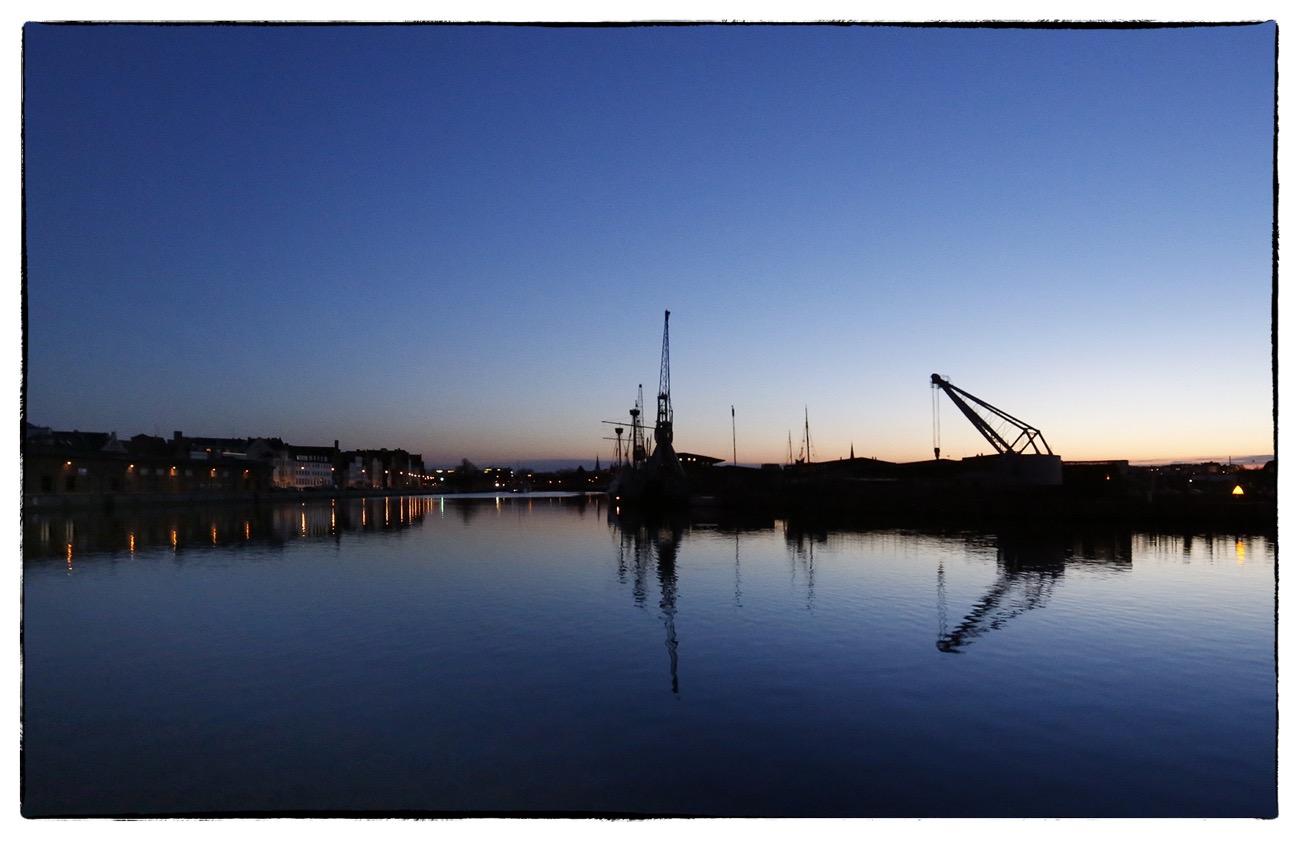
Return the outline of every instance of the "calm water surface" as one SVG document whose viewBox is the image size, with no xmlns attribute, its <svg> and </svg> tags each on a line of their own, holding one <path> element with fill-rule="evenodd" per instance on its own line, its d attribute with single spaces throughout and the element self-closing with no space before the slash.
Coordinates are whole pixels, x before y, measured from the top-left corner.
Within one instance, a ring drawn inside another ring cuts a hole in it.
<svg viewBox="0 0 1300 841">
<path fill-rule="evenodd" d="M 1062 537 L 898 532 L 802 532 L 781 521 L 738 527 L 699 522 L 643 524 L 615 517 L 602 499 L 515 497 L 499 499 L 393 498 L 97 517 L 27 516 L 24 523 L 23 814 L 30 816 L 296 812 L 815 816 L 1274 816 L 1276 812 L 1275 546 L 1262 536 L 1107 534 Z"/>
</svg>

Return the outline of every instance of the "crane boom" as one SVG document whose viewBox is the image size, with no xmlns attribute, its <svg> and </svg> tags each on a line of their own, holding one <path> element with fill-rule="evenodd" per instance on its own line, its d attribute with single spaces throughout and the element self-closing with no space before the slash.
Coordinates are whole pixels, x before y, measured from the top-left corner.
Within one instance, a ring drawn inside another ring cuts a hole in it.
<svg viewBox="0 0 1300 841">
<path fill-rule="evenodd" d="M 1040 431 L 998 408 L 952 384 L 935 372 L 931 377 L 932 386 L 943 390 L 983 436 L 1000 453 L 1023 453 L 1032 446 L 1034 453 L 1052 455 L 1051 451 Z M 1010 441 L 989 423 L 987 419 L 973 408 L 967 400 L 976 404 L 1003 422 L 1003 426 L 1010 425 L 1018 431 L 1017 436 Z"/>
</svg>

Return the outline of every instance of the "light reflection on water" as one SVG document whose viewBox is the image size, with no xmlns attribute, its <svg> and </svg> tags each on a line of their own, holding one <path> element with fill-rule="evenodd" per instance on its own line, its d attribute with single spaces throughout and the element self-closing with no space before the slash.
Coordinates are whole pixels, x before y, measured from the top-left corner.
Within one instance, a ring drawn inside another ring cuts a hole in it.
<svg viewBox="0 0 1300 841">
<path fill-rule="evenodd" d="M 786 522 L 728 523 L 615 517 L 600 498 L 495 498 L 392 497 L 94 516 L 28 516 L 24 523 L 24 813 L 29 815 L 357 810 L 380 813 L 520 813 L 871 816 L 1261 816 L 1275 813 L 1274 543 L 1256 535 L 1095 534 L 1062 536 L 810 531 Z"/>
</svg>

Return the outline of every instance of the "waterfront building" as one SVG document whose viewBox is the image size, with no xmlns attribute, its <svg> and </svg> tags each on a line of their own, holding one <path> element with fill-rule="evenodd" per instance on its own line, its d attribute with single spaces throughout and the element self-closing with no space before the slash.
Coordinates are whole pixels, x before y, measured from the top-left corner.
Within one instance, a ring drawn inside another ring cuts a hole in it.
<svg viewBox="0 0 1300 841">
<path fill-rule="evenodd" d="M 46 496 L 89 497 L 109 495 L 202 494 L 224 494 L 265 490 L 269 485 L 269 470 L 262 464 L 240 456 L 203 451 L 201 457 L 195 457 L 187 443 L 176 437 L 172 442 L 153 436 L 138 435 L 127 441 L 119 440 L 115 432 L 58 431 L 29 424 L 25 430 L 22 456 L 23 494 L 34 501 Z"/>
<path fill-rule="evenodd" d="M 404 489 L 419 487 L 425 476 L 422 456 L 398 448 L 341 452 L 337 439 L 332 446 L 308 446 L 289 444 L 278 438 L 227 438 L 184 435 L 179 429 L 169 438 L 143 434 L 121 441 L 115 432 L 59 431 L 26 423 L 22 445 L 22 489 L 27 502 L 38 505 L 49 499 L 71 500 L 125 496 L 180 495 L 198 496 L 264 492 L 269 490 Z"/>
<path fill-rule="evenodd" d="M 385 448 L 377 450 L 359 450 L 340 453 L 338 473 L 345 487 L 359 489 L 402 489 L 418 487 L 423 480 L 424 466 L 422 456 L 399 449 L 390 450 Z"/>
<path fill-rule="evenodd" d="M 290 445 L 277 438 L 271 439 L 260 438 L 253 441 L 246 451 L 249 458 L 267 461 L 271 464 L 271 483 L 274 488 L 297 490 L 314 489 L 331 489 L 335 487 L 335 462 L 338 456 L 337 441 L 333 447 Z"/>
</svg>

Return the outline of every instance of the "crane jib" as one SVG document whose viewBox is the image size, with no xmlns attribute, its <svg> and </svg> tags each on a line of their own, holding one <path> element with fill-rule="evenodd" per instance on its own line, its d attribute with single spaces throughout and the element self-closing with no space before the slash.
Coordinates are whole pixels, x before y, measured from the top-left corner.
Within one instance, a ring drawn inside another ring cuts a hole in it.
<svg viewBox="0 0 1300 841">
<path fill-rule="evenodd" d="M 1034 453 L 1052 455 L 1051 451 L 1040 431 L 1006 412 L 952 384 L 935 372 L 931 377 L 931 386 L 941 388 L 988 442 L 1000 453 L 1023 453 L 1032 446 Z M 978 412 L 971 405 L 971 401 L 1018 430 L 1018 434 L 1010 443 Z"/>
</svg>

